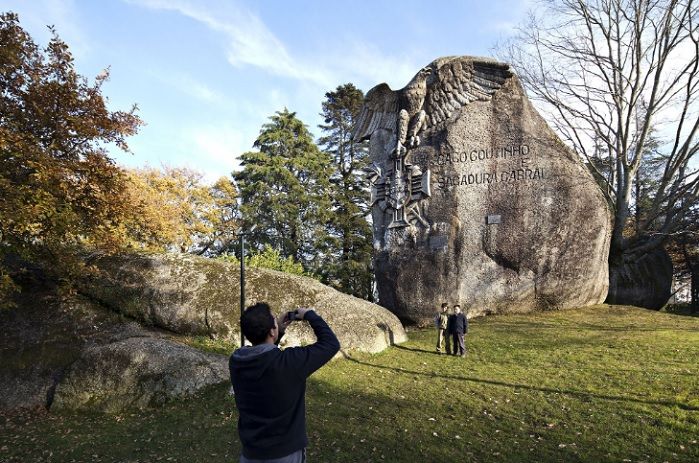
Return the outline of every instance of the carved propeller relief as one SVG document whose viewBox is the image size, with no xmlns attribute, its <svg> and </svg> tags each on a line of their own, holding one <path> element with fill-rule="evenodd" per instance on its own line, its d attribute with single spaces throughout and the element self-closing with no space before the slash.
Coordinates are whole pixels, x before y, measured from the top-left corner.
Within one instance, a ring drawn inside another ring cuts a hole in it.
<svg viewBox="0 0 699 463">
<path fill-rule="evenodd" d="M 371 183 L 371 206 L 379 207 L 383 211 L 390 209 L 392 213 L 392 219 L 387 228 L 399 228 L 408 226 L 412 223 L 419 223 L 426 227 L 430 224 L 420 214 L 420 201 L 430 196 L 430 172 L 429 167 L 424 173 L 418 166 L 408 163 L 405 152 L 401 155 L 393 155 L 392 166 L 384 172 L 375 162 L 369 170 L 369 179 Z"/>
</svg>

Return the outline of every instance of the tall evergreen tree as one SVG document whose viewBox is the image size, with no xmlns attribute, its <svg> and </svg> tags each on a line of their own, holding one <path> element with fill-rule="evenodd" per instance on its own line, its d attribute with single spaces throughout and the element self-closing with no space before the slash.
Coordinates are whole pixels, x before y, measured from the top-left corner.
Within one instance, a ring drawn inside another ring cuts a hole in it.
<svg viewBox="0 0 699 463">
<path fill-rule="evenodd" d="M 328 239 L 326 231 L 326 225 L 331 212 L 330 189 L 330 180 L 331 165 L 329 156 L 319 150 L 307 128 L 295 115 L 286 108 L 270 117 L 270 121 L 263 126 L 259 135 L 253 146 L 259 150 L 244 153 L 241 157 L 242 170 L 233 174 L 238 186 L 242 202 L 241 207 L 243 230 L 254 230 L 250 237 L 250 244 L 259 250 L 268 244 L 280 252 L 283 257 L 292 257 L 303 264 L 308 271 L 317 272 L 326 257 Z"/>
<path fill-rule="evenodd" d="M 333 187 L 333 215 L 328 226 L 336 247 L 336 254 L 333 264 L 327 267 L 325 278 L 340 290 L 356 296 L 371 300 L 373 275 L 371 263 L 372 249 L 372 230 L 367 218 L 369 211 L 369 195 L 363 171 L 369 164 L 367 144 L 352 141 L 351 130 L 363 102 L 363 93 L 352 84 L 348 83 L 337 87 L 335 91 L 325 93 L 326 99 L 322 104 L 322 114 L 325 124 L 319 126 L 324 134 L 319 140 L 319 144 L 323 150 L 331 156 L 334 166 L 331 182 Z"/>
</svg>

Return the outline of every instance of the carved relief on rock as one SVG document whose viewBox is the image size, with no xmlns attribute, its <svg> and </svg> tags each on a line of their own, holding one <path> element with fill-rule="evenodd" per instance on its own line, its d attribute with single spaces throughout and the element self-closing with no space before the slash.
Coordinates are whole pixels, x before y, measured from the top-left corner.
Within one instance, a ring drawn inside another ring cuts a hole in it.
<svg viewBox="0 0 699 463">
<path fill-rule="evenodd" d="M 376 205 L 383 211 L 390 209 L 393 215 L 387 228 L 392 229 L 419 225 L 429 228 L 429 223 L 420 212 L 420 201 L 430 196 L 430 173 L 429 165 L 424 171 L 410 160 L 413 149 L 419 146 L 423 139 L 439 131 L 452 116 L 457 117 L 462 107 L 474 101 L 487 101 L 511 74 L 509 66 L 487 59 L 465 60 L 441 59 L 420 70 L 416 75 L 403 89 L 394 91 L 385 83 L 375 87 L 367 93 L 365 103 L 354 130 L 354 138 L 360 140 L 368 139 L 377 130 L 389 131 L 392 135 L 393 145 L 387 162 L 381 163 L 375 161 L 367 173 L 372 186 L 371 205 Z"/>
</svg>

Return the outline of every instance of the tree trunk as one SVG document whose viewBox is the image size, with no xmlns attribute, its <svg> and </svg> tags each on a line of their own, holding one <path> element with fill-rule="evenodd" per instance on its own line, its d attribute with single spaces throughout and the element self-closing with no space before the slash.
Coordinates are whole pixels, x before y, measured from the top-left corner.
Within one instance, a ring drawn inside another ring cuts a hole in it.
<svg viewBox="0 0 699 463">
<path fill-rule="evenodd" d="M 681 238 L 681 247 L 685 263 L 690 275 L 690 311 L 692 314 L 699 313 L 699 267 L 689 252 L 687 239 L 686 235 Z"/>
<path fill-rule="evenodd" d="M 691 296 L 691 313 L 695 314 L 699 314 L 699 272 L 695 271 L 693 267 L 691 275 L 691 284 L 690 288 Z"/>
<path fill-rule="evenodd" d="M 666 251 L 660 247 L 648 252 L 638 255 L 628 251 L 612 254 L 609 259 L 610 283 L 609 290 L 606 302 L 610 304 L 631 305 L 658 310 L 666 304 L 671 295 L 671 289 L 673 273 L 672 261 Z"/>
<path fill-rule="evenodd" d="M 636 173 L 635 180 L 635 226 L 636 234 L 640 236 L 641 230 L 641 211 L 640 207 L 641 197 L 641 180 L 640 175 L 641 171 L 639 168 Z"/>
</svg>

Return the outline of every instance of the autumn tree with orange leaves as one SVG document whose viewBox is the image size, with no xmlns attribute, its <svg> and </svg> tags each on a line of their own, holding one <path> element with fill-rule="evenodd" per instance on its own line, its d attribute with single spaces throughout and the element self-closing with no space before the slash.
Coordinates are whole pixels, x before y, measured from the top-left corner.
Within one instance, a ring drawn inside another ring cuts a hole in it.
<svg viewBox="0 0 699 463">
<path fill-rule="evenodd" d="M 53 37 L 42 50 L 20 25 L 17 14 L 5 13 L 0 15 L 0 135 L 0 268 L 0 295 L 6 295 L 19 288 L 10 262 L 50 263 L 45 269 L 58 272 L 66 271 L 77 261 L 70 258 L 79 246 L 89 243 L 110 251 L 118 248 L 120 235 L 113 232 L 128 207 L 123 200 L 126 178 L 108 155 L 105 146 L 110 143 L 128 152 L 127 137 L 136 133 L 142 122 L 136 114 L 136 105 L 127 111 L 110 111 L 106 106 L 102 88 L 110 73 L 104 71 L 91 82 L 76 72 L 73 59 L 68 47 L 53 30 Z"/>
</svg>

